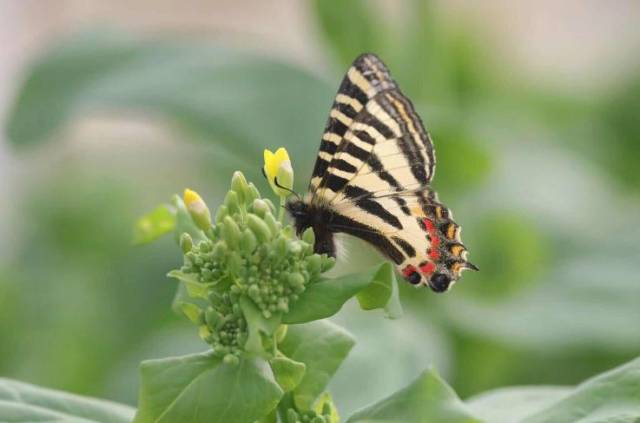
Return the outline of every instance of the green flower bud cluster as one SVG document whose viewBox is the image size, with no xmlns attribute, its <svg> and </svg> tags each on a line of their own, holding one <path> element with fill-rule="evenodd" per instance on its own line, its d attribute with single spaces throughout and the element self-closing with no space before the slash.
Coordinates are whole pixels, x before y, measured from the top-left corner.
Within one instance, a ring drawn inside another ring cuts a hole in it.
<svg viewBox="0 0 640 423">
<path fill-rule="evenodd" d="M 201 337 L 212 345 L 215 353 L 225 357 L 229 355 L 238 356 L 247 340 L 247 326 L 240 304 L 240 297 L 249 297 L 267 320 L 274 315 L 287 313 L 291 304 L 305 291 L 307 285 L 317 280 L 320 274 L 333 266 L 334 259 L 313 253 L 313 231 L 307 231 L 301 239 L 296 239 L 292 226 L 283 226 L 274 216 L 275 207 L 268 199 L 262 199 L 254 185 L 247 182 L 241 173 L 236 172 L 233 177 L 230 190 L 215 214 L 215 221 L 210 228 L 203 230 L 204 240 L 196 242 L 187 234 L 181 235 L 180 244 L 184 254 L 184 264 L 179 272 L 206 288 L 206 297 L 209 304 L 202 313 Z"/>
<path fill-rule="evenodd" d="M 315 411 L 311 410 L 303 411 L 296 410 L 291 408 L 287 410 L 286 423 L 331 423 L 331 409 L 327 403 L 323 408 L 321 415 Z"/>
</svg>

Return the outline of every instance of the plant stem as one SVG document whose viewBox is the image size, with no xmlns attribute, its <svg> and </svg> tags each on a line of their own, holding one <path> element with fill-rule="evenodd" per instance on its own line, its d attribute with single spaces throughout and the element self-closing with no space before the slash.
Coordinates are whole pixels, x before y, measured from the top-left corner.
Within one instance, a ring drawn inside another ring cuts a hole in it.
<svg viewBox="0 0 640 423">
<path fill-rule="evenodd" d="M 286 197 L 284 196 L 280 196 L 280 206 L 278 214 L 278 219 L 280 223 L 283 223 L 284 219 L 284 214 L 286 201 Z"/>
</svg>

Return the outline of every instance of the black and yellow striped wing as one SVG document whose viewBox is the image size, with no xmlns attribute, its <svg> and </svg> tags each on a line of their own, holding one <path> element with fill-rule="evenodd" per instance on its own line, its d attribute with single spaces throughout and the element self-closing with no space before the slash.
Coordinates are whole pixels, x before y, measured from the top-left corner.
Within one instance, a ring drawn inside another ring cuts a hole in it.
<svg viewBox="0 0 640 423">
<path fill-rule="evenodd" d="M 432 141 L 409 99 L 403 95 L 384 64 L 374 54 L 365 54 L 358 57 L 349 69 L 340 86 L 328 119 L 310 184 L 310 196 L 306 200 L 314 210 L 329 210 L 330 219 L 326 223 L 326 230 L 351 234 L 372 244 L 393 261 L 406 279 L 414 285 L 428 285 L 437 292 L 445 291 L 458 278 L 464 269 L 476 269 L 466 259 L 466 249 L 460 240 L 460 228 L 453 220 L 451 212 L 437 200 L 436 193 L 428 186 L 435 172 L 435 156 Z"/>
<path fill-rule="evenodd" d="M 372 54 L 363 54 L 357 58 L 349 69 L 340 86 L 329 116 L 322 139 L 317 161 L 314 167 L 309 189 L 312 196 L 311 202 L 322 203 L 334 203 L 342 200 L 356 198 L 370 192 L 386 191 L 395 192 L 418 188 L 429 184 L 435 169 L 435 158 L 432 142 L 412 104 L 401 92 L 383 62 Z"/>
</svg>

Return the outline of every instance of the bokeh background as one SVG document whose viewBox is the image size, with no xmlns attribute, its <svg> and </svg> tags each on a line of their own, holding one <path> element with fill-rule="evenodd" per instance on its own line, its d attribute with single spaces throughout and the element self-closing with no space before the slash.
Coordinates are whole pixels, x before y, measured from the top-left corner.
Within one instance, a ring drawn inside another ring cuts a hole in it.
<svg viewBox="0 0 640 423">
<path fill-rule="evenodd" d="M 481 272 L 468 274 L 444 297 L 402 285 L 405 318 L 393 322 L 349 306 L 335 319 L 355 335 L 359 342 L 331 385 L 343 414 L 396 390 L 429 365 L 434 365 L 463 398 L 504 385 L 573 384 L 640 354 L 640 84 L 640 3 L 633 1 L 456 1 L 142 0 L 2 0 L 0 6 L 0 118 L 0 376 L 135 404 L 138 380 L 137 365 L 141 359 L 205 350 L 190 325 L 169 310 L 176 283 L 163 276 L 181 260 L 171 238 L 141 248 L 130 245 L 135 218 L 188 186 L 202 193 L 212 208 L 220 201 L 234 169 L 240 169 L 268 193 L 259 172 L 263 148 L 287 147 L 292 156 L 299 190 L 304 190 L 333 95 L 350 61 L 363 50 L 379 53 L 417 108 L 434 139 L 439 163 L 434 185 L 464 228 L 464 240 Z M 381 260 L 352 240 L 347 240 L 347 252 L 336 273 L 362 268 Z"/>
</svg>

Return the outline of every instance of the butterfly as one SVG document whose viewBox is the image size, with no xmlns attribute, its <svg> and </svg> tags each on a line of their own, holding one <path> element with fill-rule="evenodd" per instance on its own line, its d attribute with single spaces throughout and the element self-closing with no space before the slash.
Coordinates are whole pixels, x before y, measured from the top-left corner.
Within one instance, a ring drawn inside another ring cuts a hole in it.
<svg viewBox="0 0 640 423">
<path fill-rule="evenodd" d="M 394 263 L 406 280 L 414 285 L 428 285 L 434 292 L 445 292 L 460 277 L 463 270 L 478 268 L 467 260 L 467 251 L 460 238 L 461 227 L 454 222 L 451 211 L 438 201 L 436 193 L 430 186 L 435 170 L 435 155 L 432 141 L 409 99 L 403 95 L 384 63 L 375 54 L 367 53 L 356 58 L 342 81 L 329 114 L 307 193 L 304 197 L 288 201 L 285 207 L 293 219 L 296 230 L 299 234 L 311 226 L 315 235 L 314 252 L 336 256 L 335 233 L 346 233 L 368 242 Z"/>
</svg>

